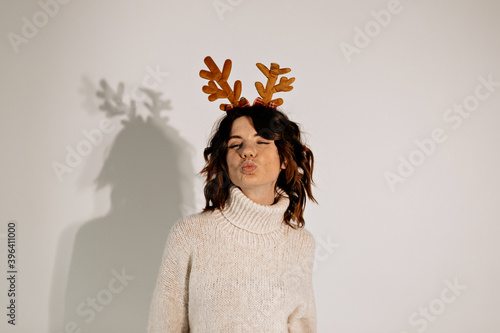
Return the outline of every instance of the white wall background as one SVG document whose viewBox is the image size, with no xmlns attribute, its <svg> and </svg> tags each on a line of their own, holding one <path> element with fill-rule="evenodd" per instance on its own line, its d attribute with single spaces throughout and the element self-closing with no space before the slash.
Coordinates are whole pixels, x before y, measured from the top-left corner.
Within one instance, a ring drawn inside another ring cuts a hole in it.
<svg viewBox="0 0 500 333">
<path fill-rule="evenodd" d="M 284 95 L 284 110 L 304 127 L 307 142 L 315 153 L 314 193 L 320 204 L 307 204 L 306 226 L 315 236 L 318 245 L 314 278 L 319 332 L 442 333 L 498 332 L 500 304 L 500 176 L 499 142 L 500 138 L 500 39 L 499 2 L 492 0 L 408 0 L 317 1 L 210 0 L 206 1 L 73 1 L 63 4 L 49 0 L 35 1 L 1 1 L 1 108 L 0 219 L 2 276 L 6 276 L 7 221 L 18 221 L 17 321 L 15 328 L 6 323 L 7 281 L 1 278 L 1 331 L 16 332 L 140 332 L 145 332 L 150 296 L 167 232 L 179 217 L 202 209 L 202 179 L 195 174 L 203 167 L 203 150 L 215 120 L 222 116 L 217 103 L 209 103 L 201 88 L 205 83 L 198 75 L 208 54 L 221 66 L 226 57 L 233 60 L 232 80 L 243 80 L 243 95 L 252 101 L 257 95 L 253 84 L 263 77 L 254 64 L 275 62 L 292 69 L 295 90 Z M 123 81 L 127 94 L 149 77 L 149 68 L 166 73 L 159 77 L 155 89 L 172 106 L 153 117 L 140 102 L 137 107 L 139 118 L 128 115 L 107 118 L 96 95 L 102 77 L 115 89 Z M 59 180 L 52 163 L 66 164 L 67 149 L 85 148 L 83 131 L 97 130 L 102 119 L 110 119 L 112 130 Z M 109 281 L 123 269 L 130 278 L 120 292 L 110 292 Z M 428 142 L 436 128 L 441 133 L 430 154 L 424 154 L 415 142 Z M 374 14 L 391 8 L 390 23 L 379 25 Z M 396 174 L 408 172 L 391 188 L 384 175 L 387 171 Z M 399 165 L 402 159 L 414 161 L 413 171 Z M 347 43 L 358 50 L 348 56 L 341 51 Z M 97 297 L 106 304 L 91 306 L 91 298 Z M 368 39 L 357 36 L 365 27 L 370 35 Z M 495 82 L 485 87 L 478 77 Z M 51 15 L 43 14 L 42 3 Z"/>
</svg>

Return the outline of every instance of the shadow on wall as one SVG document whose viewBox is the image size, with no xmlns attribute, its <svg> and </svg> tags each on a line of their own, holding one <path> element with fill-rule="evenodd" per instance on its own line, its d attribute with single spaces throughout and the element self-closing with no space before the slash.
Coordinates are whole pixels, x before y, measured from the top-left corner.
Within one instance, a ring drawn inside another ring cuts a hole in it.
<svg viewBox="0 0 500 333">
<path fill-rule="evenodd" d="M 158 92 L 146 89 L 141 89 L 149 102 L 143 104 L 150 116 L 145 120 L 136 114 L 136 106 L 134 102 L 127 104 L 123 101 L 123 83 L 115 93 L 105 81 L 101 81 L 101 90 L 96 94 L 105 101 L 100 107 L 108 117 L 124 116 L 123 125 L 111 146 L 96 180 L 96 192 L 103 187 L 109 187 L 111 191 L 111 208 L 106 215 L 88 221 L 82 224 L 77 231 L 70 227 L 62 235 L 58 245 L 58 258 L 62 258 L 67 251 L 72 251 L 70 261 L 58 260 L 54 273 L 51 304 L 50 332 L 121 332 L 146 333 L 149 309 L 167 236 L 171 227 L 182 215 L 181 206 L 194 207 L 192 153 L 194 149 L 178 135 L 177 131 L 169 126 L 159 112 L 169 108 L 168 101 L 162 101 Z M 72 245 L 67 241 L 75 235 Z M 60 286 L 66 284 L 66 292 Z M 67 284 L 64 278 L 67 270 Z"/>
</svg>

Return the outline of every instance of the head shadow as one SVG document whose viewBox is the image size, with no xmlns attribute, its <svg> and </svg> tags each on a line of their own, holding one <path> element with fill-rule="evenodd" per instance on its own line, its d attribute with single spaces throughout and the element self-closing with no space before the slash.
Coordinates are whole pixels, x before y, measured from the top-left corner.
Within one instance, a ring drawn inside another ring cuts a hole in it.
<svg viewBox="0 0 500 333">
<path fill-rule="evenodd" d="M 95 196 L 105 188 L 109 191 L 110 209 L 103 215 L 67 228 L 59 240 L 50 304 L 50 332 L 66 332 L 67 327 L 78 327 L 84 332 L 145 332 L 151 300 L 167 236 L 172 225 L 185 214 L 184 207 L 194 207 L 193 179 L 195 175 L 192 164 L 194 150 L 162 116 L 162 111 L 170 109 L 170 102 L 162 99 L 159 92 L 142 88 L 143 103 L 124 101 L 124 86 L 120 83 L 116 92 L 103 79 L 97 95 L 102 103 L 99 108 L 118 127 L 112 142 L 104 140 L 86 160 L 78 183 L 80 187 L 87 186 L 93 178 Z M 88 95 L 89 81 L 85 80 L 87 99 L 95 98 L 95 87 L 92 96 Z M 97 104 L 87 101 L 85 105 L 92 106 Z"/>
</svg>

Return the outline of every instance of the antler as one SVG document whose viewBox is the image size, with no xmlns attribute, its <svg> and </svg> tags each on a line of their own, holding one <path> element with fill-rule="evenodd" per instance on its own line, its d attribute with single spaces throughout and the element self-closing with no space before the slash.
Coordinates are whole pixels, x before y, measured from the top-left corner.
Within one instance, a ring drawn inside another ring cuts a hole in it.
<svg viewBox="0 0 500 333">
<path fill-rule="evenodd" d="M 99 106 L 99 109 L 105 111 L 108 117 L 120 115 L 126 115 L 131 118 L 135 117 L 136 113 L 136 106 L 133 100 L 128 105 L 123 101 L 124 89 L 124 85 L 121 81 L 119 84 L 116 92 L 110 87 L 106 80 L 102 79 L 100 83 L 102 91 L 97 91 L 96 94 L 99 97 L 103 99 L 103 104 Z"/>
<path fill-rule="evenodd" d="M 163 118 L 169 118 L 167 117 L 161 117 L 161 110 L 171 110 L 170 100 L 162 100 L 161 97 L 162 93 L 146 88 L 139 88 L 151 99 L 151 103 L 144 102 L 144 106 L 149 110 L 154 117 L 158 119 Z"/>
<path fill-rule="evenodd" d="M 280 68 L 277 63 L 271 63 L 271 66 L 269 70 L 264 64 L 258 63 L 256 65 L 264 75 L 268 78 L 265 89 L 262 83 L 256 81 L 255 85 L 259 94 L 263 99 L 264 103 L 267 104 L 270 102 L 275 103 L 277 107 L 283 104 L 283 99 L 279 98 L 272 100 L 273 93 L 283 91 L 290 91 L 294 88 L 290 85 L 295 81 L 295 78 L 293 77 L 289 79 L 285 77 L 280 78 L 279 84 L 275 85 L 278 77 L 280 75 L 290 72 L 290 68 Z"/>
<path fill-rule="evenodd" d="M 234 84 L 234 92 L 227 82 L 231 70 L 232 64 L 231 59 L 227 59 L 224 64 L 222 73 L 211 57 L 207 56 L 204 61 L 210 71 L 201 70 L 199 74 L 202 78 L 209 80 L 208 85 L 203 86 L 202 91 L 209 94 L 208 100 L 212 102 L 218 99 L 227 98 L 231 103 L 232 106 L 237 105 L 241 94 L 241 87 L 242 89 L 241 81 L 237 80 Z M 229 104 L 221 104 L 220 109 L 225 111 L 225 107 Z M 220 88 L 214 83 L 217 82 Z"/>
</svg>

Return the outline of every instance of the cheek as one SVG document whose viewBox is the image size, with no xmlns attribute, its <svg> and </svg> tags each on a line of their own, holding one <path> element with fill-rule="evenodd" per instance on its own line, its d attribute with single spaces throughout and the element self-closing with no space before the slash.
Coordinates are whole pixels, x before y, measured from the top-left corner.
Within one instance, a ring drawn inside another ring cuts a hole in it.
<svg viewBox="0 0 500 333">
<path fill-rule="evenodd" d="M 237 164 L 237 160 L 234 152 L 230 151 L 228 151 L 226 155 L 226 162 L 229 168 L 230 167 L 234 165 Z"/>
<path fill-rule="evenodd" d="M 273 166 L 278 165 L 280 165 L 280 159 L 277 150 L 273 151 L 268 154 L 268 158 L 269 164 Z"/>
</svg>

